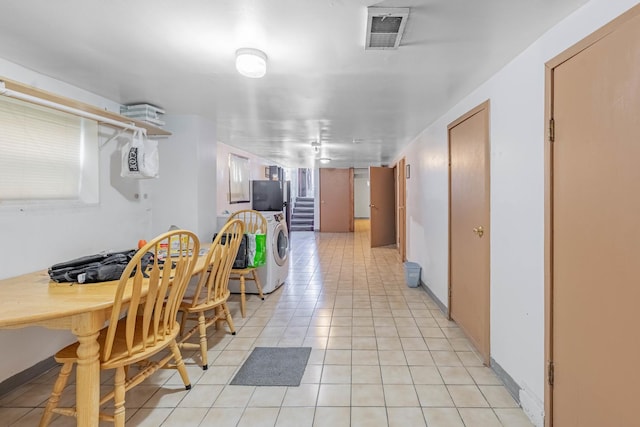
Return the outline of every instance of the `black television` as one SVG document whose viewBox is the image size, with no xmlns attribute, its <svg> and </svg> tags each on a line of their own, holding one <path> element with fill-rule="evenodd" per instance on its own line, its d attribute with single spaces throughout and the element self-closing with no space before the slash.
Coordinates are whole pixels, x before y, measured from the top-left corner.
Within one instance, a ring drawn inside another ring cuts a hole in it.
<svg viewBox="0 0 640 427">
<path fill-rule="evenodd" d="M 252 209 L 259 211 L 283 211 L 283 189 L 281 181 L 261 180 L 252 181 Z"/>
</svg>

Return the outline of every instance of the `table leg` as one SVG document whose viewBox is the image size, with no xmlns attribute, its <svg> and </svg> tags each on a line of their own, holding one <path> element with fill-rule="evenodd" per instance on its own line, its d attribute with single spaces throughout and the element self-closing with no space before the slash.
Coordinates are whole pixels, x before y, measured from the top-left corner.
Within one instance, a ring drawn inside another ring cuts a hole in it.
<svg viewBox="0 0 640 427">
<path fill-rule="evenodd" d="M 241 314 L 242 318 L 246 318 L 246 310 L 245 306 L 246 302 L 245 289 L 245 279 L 244 274 L 240 274 L 240 284 L 241 304 Z"/>
<path fill-rule="evenodd" d="M 76 320 L 73 331 L 79 342 L 79 346 L 77 350 L 76 395 L 77 419 L 77 426 L 89 427 L 98 426 L 99 422 L 100 378 L 100 370 L 99 355 L 100 347 L 97 339 L 99 335 L 99 331 L 103 323 L 99 317 L 88 314 L 79 316 Z"/>
</svg>

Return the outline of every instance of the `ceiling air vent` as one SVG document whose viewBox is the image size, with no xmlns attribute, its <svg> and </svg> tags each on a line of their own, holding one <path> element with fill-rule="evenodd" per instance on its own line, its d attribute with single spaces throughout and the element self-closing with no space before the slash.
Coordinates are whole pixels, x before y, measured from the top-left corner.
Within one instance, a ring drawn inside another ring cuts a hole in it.
<svg viewBox="0 0 640 427">
<path fill-rule="evenodd" d="M 397 49 L 400 43 L 409 13 L 410 8 L 390 8 L 368 7 L 367 31 L 365 45 L 365 49 Z"/>
</svg>

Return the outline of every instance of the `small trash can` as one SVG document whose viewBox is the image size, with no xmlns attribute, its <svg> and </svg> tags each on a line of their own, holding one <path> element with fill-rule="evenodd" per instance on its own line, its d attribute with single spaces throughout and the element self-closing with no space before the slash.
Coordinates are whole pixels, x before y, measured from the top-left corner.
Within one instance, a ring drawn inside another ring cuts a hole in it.
<svg viewBox="0 0 640 427">
<path fill-rule="evenodd" d="M 421 269 L 420 265 L 414 262 L 404 262 L 405 272 L 405 276 L 408 287 L 415 288 L 419 286 L 420 278 L 420 273 Z"/>
</svg>

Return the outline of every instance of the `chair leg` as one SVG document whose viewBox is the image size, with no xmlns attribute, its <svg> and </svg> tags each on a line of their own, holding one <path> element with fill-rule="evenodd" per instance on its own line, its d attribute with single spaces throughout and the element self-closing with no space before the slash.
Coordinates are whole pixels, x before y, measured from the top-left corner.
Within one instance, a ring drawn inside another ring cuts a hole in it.
<svg viewBox="0 0 640 427">
<path fill-rule="evenodd" d="M 187 314 L 188 314 L 186 310 L 183 310 L 180 324 L 180 330 L 179 335 L 182 337 L 184 334 L 185 326 L 187 319 Z"/>
<path fill-rule="evenodd" d="M 180 350 L 174 339 L 169 346 L 174 358 L 176 365 L 176 367 L 183 381 L 186 390 L 190 390 L 191 386 L 186 367 L 182 358 Z"/>
<path fill-rule="evenodd" d="M 204 312 L 198 312 L 198 324 L 200 339 L 200 345 L 202 365 L 202 370 L 208 370 L 208 361 L 207 354 L 208 350 L 207 329 L 205 316 Z"/>
<path fill-rule="evenodd" d="M 62 365 L 61 370 L 55 383 L 50 397 L 46 405 L 38 427 L 46 427 L 50 423 L 53 413 L 52 411 L 58 406 L 61 394 L 66 385 L 74 364 L 73 362 L 67 362 Z"/>
<path fill-rule="evenodd" d="M 264 297 L 260 280 L 256 269 L 254 269 L 253 271 L 252 269 L 253 280 L 255 281 L 256 287 L 259 293 L 261 300 L 264 300 Z"/>
<path fill-rule="evenodd" d="M 236 333 L 233 321 L 227 304 L 223 303 L 221 307 L 222 310 L 224 311 L 225 319 L 227 323 L 232 334 L 232 335 L 236 335 Z"/>
<path fill-rule="evenodd" d="M 241 314 L 244 319 L 246 316 L 246 309 L 245 304 L 246 306 L 245 285 L 245 278 L 243 274 L 241 274 L 240 277 L 240 291 L 241 297 L 240 295 L 241 301 Z"/>
<path fill-rule="evenodd" d="M 114 423 L 115 427 L 125 427 L 125 385 L 126 375 L 124 367 L 121 366 L 116 368 L 115 374 L 114 389 Z"/>
</svg>

